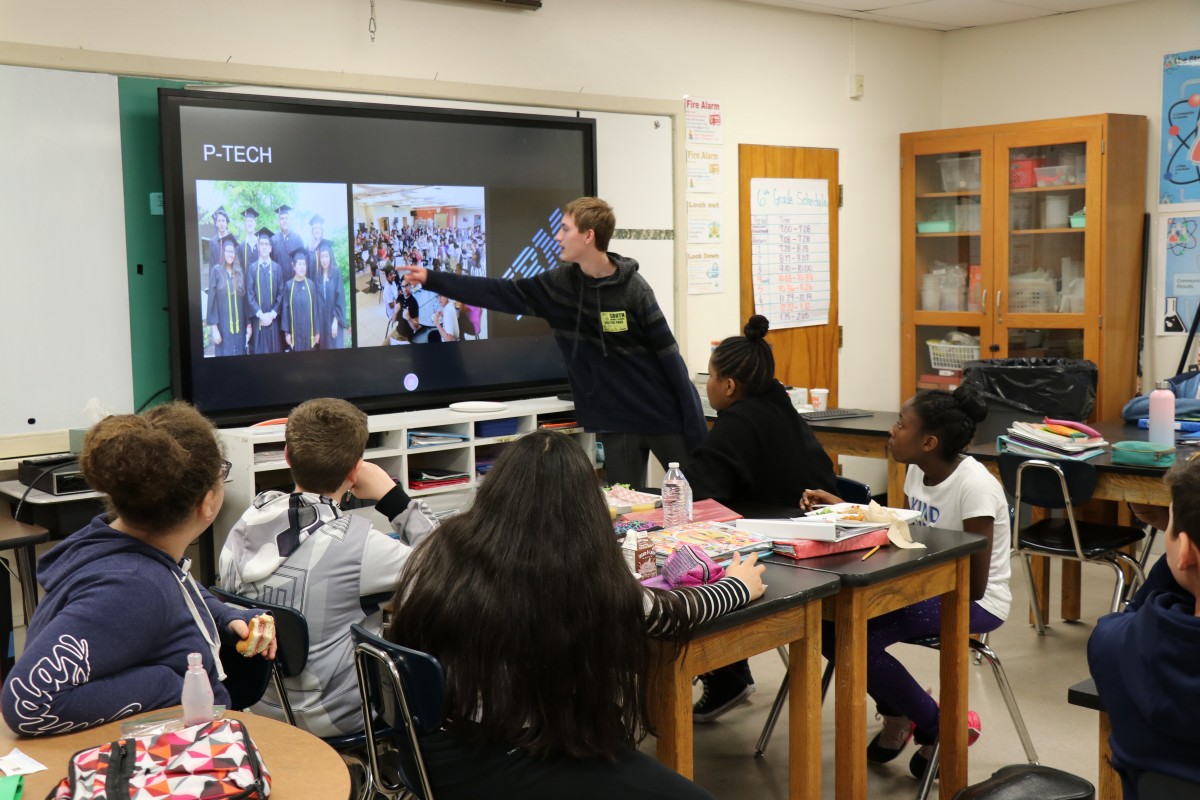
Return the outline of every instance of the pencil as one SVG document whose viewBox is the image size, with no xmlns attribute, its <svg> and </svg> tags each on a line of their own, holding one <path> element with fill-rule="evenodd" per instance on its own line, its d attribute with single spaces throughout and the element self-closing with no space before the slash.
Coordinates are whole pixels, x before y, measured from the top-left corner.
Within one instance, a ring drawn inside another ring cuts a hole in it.
<svg viewBox="0 0 1200 800">
<path fill-rule="evenodd" d="M 866 560 L 877 551 L 880 549 L 881 545 L 877 545 L 872 548 L 863 556 L 861 560 L 864 561 Z"/>
</svg>

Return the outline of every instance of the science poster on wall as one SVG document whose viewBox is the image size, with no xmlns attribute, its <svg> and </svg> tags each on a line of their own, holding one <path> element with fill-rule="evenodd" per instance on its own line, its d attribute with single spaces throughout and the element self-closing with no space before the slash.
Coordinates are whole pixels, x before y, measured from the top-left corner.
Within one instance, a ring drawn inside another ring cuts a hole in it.
<svg viewBox="0 0 1200 800">
<path fill-rule="evenodd" d="M 1160 269 L 1158 319 L 1155 324 L 1159 335 L 1183 335 L 1190 330 L 1200 302 L 1200 245 L 1200 216 L 1174 216 L 1159 218 Z"/>
<path fill-rule="evenodd" d="M 1163 110 L 1160 147 L 1159 204 L 1162 210 L 1200 209 L 1200 50 L 1165 55 L 1163 67 L 1162 102 Z"/>
</svg>

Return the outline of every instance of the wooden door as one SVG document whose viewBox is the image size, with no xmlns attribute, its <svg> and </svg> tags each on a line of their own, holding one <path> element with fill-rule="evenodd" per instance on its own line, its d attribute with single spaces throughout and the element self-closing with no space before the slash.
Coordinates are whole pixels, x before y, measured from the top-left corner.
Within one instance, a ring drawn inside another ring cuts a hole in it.
<svg viewBox="0 0 1200 800">
<path fill-rule="evenodd" d="M 754 313 L 754 296 L 752 284 L 752 240 L 750 220 L 751 180 L 757 178 L 823 179 L 828 181 L 829 199 L 831 297 L 828 321 L 825 325 L 774 330 L 768 333 L 767 339 L 773 347 L 777 378 L 787 386 L 828 387 L 830 408 L 838 405 L 838 183 L 838 153 L 837 149 L 785 147 L 741 144 L 739 148 L 740 304 L 741 325 Z"/>
</svg>

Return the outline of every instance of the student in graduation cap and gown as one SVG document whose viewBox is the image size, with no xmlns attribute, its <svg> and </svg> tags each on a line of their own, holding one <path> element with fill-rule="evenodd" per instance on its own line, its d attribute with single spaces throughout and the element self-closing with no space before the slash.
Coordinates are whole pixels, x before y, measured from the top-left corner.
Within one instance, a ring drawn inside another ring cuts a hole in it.
<svg viewBox="0 0 1200 800">
<path fill-rule="evenodd" d="M 272 258 L 271 247 L 272 231 L 264 226 L 256 232 L 257 252 L 247 271 L 248 281 L 247 296 L 250 313 L 256 316 L 257 324 L 256 331 L 250 343 L 251 354 L 266 354 L 282 352 L 282 337 L 279 320 L 284 282 L 282 266 Z"/>
<path fill-rule="evenodd" d="M 253 207 L 248 207 L 243 211 L 244 231 L 243 241 L 238 249 L 239 261 L 248 272 L 248 267 L 258 259 L 258 238 L 256 233 L 258 213 Z"/>
<path fill-rule="evenodd" d="M 311 239 L 307 250 L 309 269 L 310 274 L 314 274 L 318 265 L 317 259 L 319 251 L 322 247 L 332 247 L 332 242 L 323 238 L 323 233 L 324 217 L 319 214 L 314 214 L 310 220 Z"/>
<path fill-rule="evenodd" d="M 284 204 L 275 209 L 278 216 L 279 231 L 272 239 L 272 252 L 275 259 L 282 267 L 285 282 L 293 278 L 293 254 L 298 250 L 303 251 L 304 246 L 301 237 L 290 229 L 290 215 L 293 209 L 288 204 Z"/>
<path fill-rule="evenodd" d="M 286 343 L 293 352 L 315 350 L 320 345 L 321 331 L 318 326 L 321 314 L 319 294 L 313 281 L 307 277 L 307 255 L 302 245 L 292 255 L 293 278 L 285 284 L 282 297 L 282 329 Z"/>
<path fill-rule="evenodd" d="M 344 345 L 344 333 L 346 325 L 344 303 L 345 292 L 342 275 L 334 257 L 333 246 L 328 240 L 324 240 L 317 246 L 313 260 L 315 267 L 313 278 L 320 301 L 320 313 L 318 326 L 321 336 L 320 349 L 341 349 Z"/>
<path fill-rule="evenodd" d="M 236 241 L 230 237 L 223 244 L 221 263 L 214 264 L 210 272 L 208 291 L 208 309 L 206 321 L 209 326 L 215 356 L 245 355 L 247 351 L 247 340 L 252 331 L 246 298 L 246 284 L 244 271 L 238 262 Z"/>
<path fill-rule="evenodd" d="M 217 265 L 222 263 L 224 242 L 229 241 L 234 244 L 236 254 L 237 240 L 229 231 L 229 217 L 222 205 L 212 215 L 212 220 L 217 229 L 216 234 L 208 239 L 208 265 Z"/>
</svg>

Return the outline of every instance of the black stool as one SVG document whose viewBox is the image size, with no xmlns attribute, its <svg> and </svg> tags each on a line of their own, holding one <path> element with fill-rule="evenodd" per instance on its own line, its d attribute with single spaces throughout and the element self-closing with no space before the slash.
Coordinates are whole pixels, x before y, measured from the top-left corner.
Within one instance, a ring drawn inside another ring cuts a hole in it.
<svg viewBox="0 0 1200 800">
<path fill-rule="evenodd" d="M 986 780 L 963 789 L 954 795 L 954 800 L 1094 800 L 1095 790 L 1091 783 L 1080 777 L 1052 768 L 1039 765 L 1021 764 L 1003 767 Z"/>
</svg>

